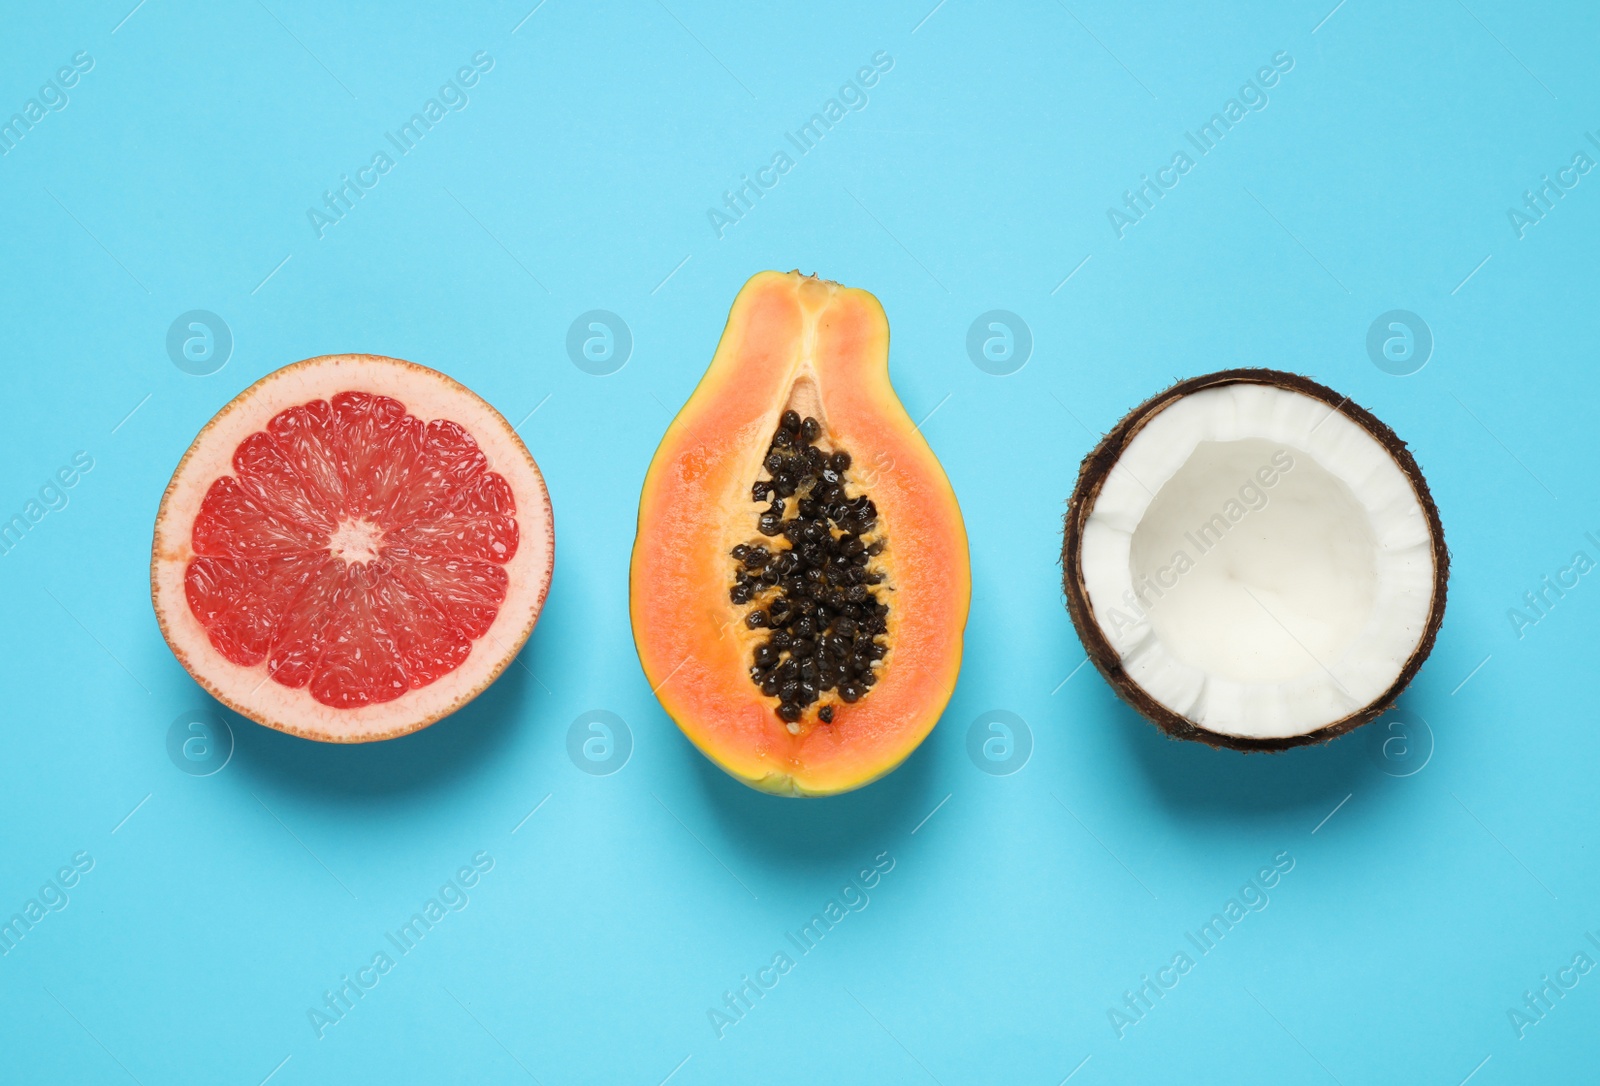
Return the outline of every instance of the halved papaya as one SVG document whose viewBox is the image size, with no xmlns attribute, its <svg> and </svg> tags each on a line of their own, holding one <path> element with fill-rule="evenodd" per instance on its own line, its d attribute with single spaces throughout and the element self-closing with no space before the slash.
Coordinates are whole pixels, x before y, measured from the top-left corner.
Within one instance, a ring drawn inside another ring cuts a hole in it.
<svg viewBox="0 0 1600 1086">
<path fill-rule="evenodd" d="M 957 500 L 934 454 L 899 402 L 888 379 L 888 320 L 874 295 L 810 276 L 763 271 L 748 281 L 734 303 L 712 364 L 660 443 L 645 480 L 631 567 L 631 616 L 636 648 L 653 691 L 679 727 L 710 759 L 734 777 L 762 791 L 795 796 L 831 795 L 863 786 L 899 766 L 932 729 L 950 698 L 957 678 L 970 593 L 968 545 Z"/>
</svg>

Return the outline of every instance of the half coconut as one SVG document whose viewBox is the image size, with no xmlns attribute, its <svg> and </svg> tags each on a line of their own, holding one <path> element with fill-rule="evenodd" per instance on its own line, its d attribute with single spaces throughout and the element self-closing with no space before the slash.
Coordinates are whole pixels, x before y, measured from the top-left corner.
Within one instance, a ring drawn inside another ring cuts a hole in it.
<svg viewBox="0 0 1600 1086">
<path fill-rule="evenodd" d="M 1126 702 L 1174 737 L 1243 750 L 1278 750 L 1331 739 L 1379 716 L 1411 681 L 1432 648 L 1445 610 L 1448 558 L 1438 511 L 1416 461 L 1392 429 L 1345 397 L 1299 375 L 1264 369 L 1232 369 L 1180 382 L 1137 407 L 1085 458 L 1066 518 L 1063 560 L 1067 607 L 1091 660 Z"/>
</svg>

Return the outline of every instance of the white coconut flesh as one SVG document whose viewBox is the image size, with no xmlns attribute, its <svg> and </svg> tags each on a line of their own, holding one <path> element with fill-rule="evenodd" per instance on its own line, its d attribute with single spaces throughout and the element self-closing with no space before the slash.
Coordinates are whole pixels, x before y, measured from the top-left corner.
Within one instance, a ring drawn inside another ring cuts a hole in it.
<svg viewBox="0 0 1600 1086">
<path fill-rule="evenodd" d="M 1270 385 L 1240 383 L 1206 389 L 1178 399 L 1147 421 L 1110 470 L 1083 529 L 1080 567 L 1095 619 L 1131 679 L 1160 704 L 1212 733 L 1270 740 L 1303 735 L 1342 720 L 1385 695 L 1400 676 L 1426 634 L 1435 590 L 1435 559 L 1428 515 L 1410 480 L 1371 432 L 1316 397 Z"/>
</svg>

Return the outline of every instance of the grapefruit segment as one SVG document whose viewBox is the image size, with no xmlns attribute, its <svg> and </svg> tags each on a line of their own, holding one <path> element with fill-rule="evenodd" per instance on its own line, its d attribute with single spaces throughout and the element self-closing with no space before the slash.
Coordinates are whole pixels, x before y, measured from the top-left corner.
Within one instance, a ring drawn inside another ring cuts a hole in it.
<svg viewBox="0 0 1600 1086">
<path fill-rule="evenodd" d="M 289 609 L 321 571 L 323 564 L 315 554 L 292 554 L 285 557 L 258 559 L 198 556 L 190 561 L 185 580 L 186 598 L 192 613 L 207 630 L 214 646 L 231 661 L 249 668 L 266 659 L 277 631 Z"/>
<path fill-rule="evenodd" d="M 553 532 L 548 495 L 538 468 L 509 424 L 485 402 L 444 375 L 397 359 L 359 355 L 313 358 L 273 373 L 237 397 L 198 435 L 170 484 L 158 515 L 152 564 L 152 597 L 164 634 L 181 663 L 216 697 L 253 719 L 288 732 L 331 741 L 366 741 L 414 731 L 466 703 L 503 669 L 531 631 L 547 591 L 553 564 Z"/>
</svg>

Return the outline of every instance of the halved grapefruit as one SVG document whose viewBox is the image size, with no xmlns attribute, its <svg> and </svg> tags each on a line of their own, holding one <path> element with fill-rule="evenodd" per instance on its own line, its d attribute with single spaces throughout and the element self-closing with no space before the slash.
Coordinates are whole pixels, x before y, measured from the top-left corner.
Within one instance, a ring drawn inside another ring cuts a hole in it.
<svg viewBox="0 0 1600 1086">
<path fill-rule="evenodd" d="M 183 457 L 166 491 L 156 520 L 151 570 L 153 603 L 163 634 L 180 663 L 218 700 L 256 721 L 289 733 L 327 742 L 361 742 L 391 738 L 417 730 L 464 706 L 491 683 L 515 656 L 534 626 L 550 585 L 554 556 L 553 518 L 543 476 L 514 429 L 485 401 L 444 374 L 405 361 L 373 355 L 333 355 L 298 362 L 266 376 L 231 401 L 206 425 Z"/>
</svg>

